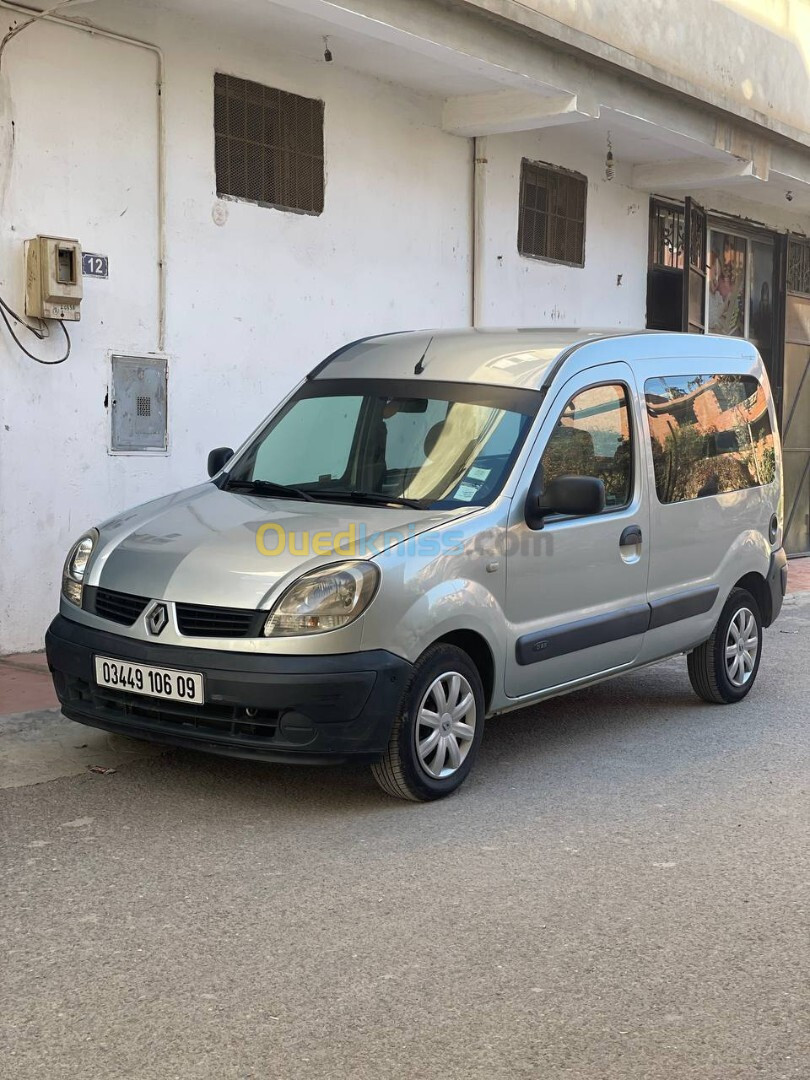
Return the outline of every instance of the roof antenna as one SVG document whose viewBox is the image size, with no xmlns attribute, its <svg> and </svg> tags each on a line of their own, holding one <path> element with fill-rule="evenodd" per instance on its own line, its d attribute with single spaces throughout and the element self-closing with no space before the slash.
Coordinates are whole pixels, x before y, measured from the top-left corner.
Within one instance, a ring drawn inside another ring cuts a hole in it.
<svg viewBox="0 0 810 1080">
<path fill-rule="evenodd" d="M 433 336 L 431 336 L 425 350 L 414 369 L 414 374 L 417 375 L 422 374 L 424 370 L 424 362 L 433 340 Z"/>
</svg>

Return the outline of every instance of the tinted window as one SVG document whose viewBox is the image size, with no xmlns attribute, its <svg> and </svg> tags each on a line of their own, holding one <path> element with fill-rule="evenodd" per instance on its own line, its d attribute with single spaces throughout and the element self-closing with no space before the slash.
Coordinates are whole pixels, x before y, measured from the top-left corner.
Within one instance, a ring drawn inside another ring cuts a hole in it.
<svg viewBox="0 0 810 1080">
<path fill-rule="evenodd" d="M 606 508 L 615 509 L 627 505 L 631 499 L 632 483 L 632 440 L 626 389 L 621 385 L 604 385 L 587 389 L 577 394 L 569 401 L 547 443 L 542 459 L 544 484 L 561 475 L 583 475 L 597 477 L 603 481 L 606 489 Z"/>
<path fill-rule="evenodd" d="M 644 382 L 657 492 L 660 502 L 672 503 L 769 484 L 775 477 L 775 450 L 765 391 L 756 379 L 750 376 L 706 374 L 652 379 Z"/>
<path fill-rule="evenodd" d="M 321 476 L 342 477 L 346 472 L 363 400 L 362 396 L 335 396 L 330 398 L 308 398 L 299 402 L 294 410 L 285 411 L 257 448 L 251 479 L 265 480 L 294 485 L 316 483 Z"/>
</svg>

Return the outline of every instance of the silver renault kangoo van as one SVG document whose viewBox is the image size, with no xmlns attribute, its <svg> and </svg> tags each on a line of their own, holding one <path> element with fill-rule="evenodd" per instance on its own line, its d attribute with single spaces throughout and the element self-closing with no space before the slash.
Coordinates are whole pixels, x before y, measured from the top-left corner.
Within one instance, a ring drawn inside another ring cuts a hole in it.
<svg viewBox="0 0 810 1080">
<path fill-rule="evenodd" d="M 80 722 L 136 737 L 233 756 L 299 763 L 368 762 L 379 784 L 392 795 L 414 800 L 437 799 L 455 790 L 469 774 L 481 744 L 485 719 L 684 652 L 696 694 L 711 703 L 736 703 L 752 689 L 760 665 L 764 631 L 780 613 L 788 573 L 782 542 L 782 470 L 775 411 L 765 369 L 754 346 L 740 339 L 695 335 L 523 329 L 408 333 L 368 338 L 346 346 L 320 363 L 238 450 L 214 449 L 207 464 L 211 480 L 112 517 L 77 539 L 64 566 L 60 612 L 47 633 L 47 656 L 64 714 Z"/>
</svg>

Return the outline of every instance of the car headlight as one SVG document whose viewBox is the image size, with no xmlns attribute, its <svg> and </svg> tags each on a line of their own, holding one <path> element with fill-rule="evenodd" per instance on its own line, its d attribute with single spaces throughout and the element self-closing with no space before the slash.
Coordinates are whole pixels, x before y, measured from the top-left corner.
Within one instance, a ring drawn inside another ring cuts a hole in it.
<svg viewBox="0 0 810 1080">
<path fill-rule="evenodd" d="M 329 566 L 304 574 L 286 591 L 272 609 L 263 629 L 264 636 L 290 636 L 325 632 L 343 627 L 355 620 L 371 603 L 379 584 L 380 574 L 378 567 L 374 563 L 355 561 Z"/>
<path fill-rule="evenodd" d="M 81 607 L 82 603 L 84 577 L 88 562 L 99 536 L 97 529 L 91 529 L 76 541 L 70 550 L 64 565 L 62 577 L 62 595 L 69 601 L 77 606 Z"/>
</svg>

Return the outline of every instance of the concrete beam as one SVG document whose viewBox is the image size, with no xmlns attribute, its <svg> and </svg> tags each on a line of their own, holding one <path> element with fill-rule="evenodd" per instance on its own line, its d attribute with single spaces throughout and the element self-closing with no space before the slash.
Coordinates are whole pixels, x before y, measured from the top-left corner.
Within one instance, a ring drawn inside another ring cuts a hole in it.
<svg viewBox="0 0 810 1080">
<path fill-rule="evenodd" d="M 693 158 L 645 164 L 638 164 L 633 168 L 632 179 L 632 186 L 642 191 L 664 191 L 671 188 L 679 190 L 717 186 L 725 186 L 738 180 L 765 179 L 756 175 L 753 161 L 736 159 L 722 161 Z"/>
<path fill-rule="evenodd" d="M 594 118 L 594 114 L 579 108 L 576 94 L 541 95 L 519 90 L 506 90 L 451 98 L 445 101 L 443 113 L 443 129 L 449 133 L 465 137 L 482 136 L 533 130 L 574 123 Z"/>
</svg>

